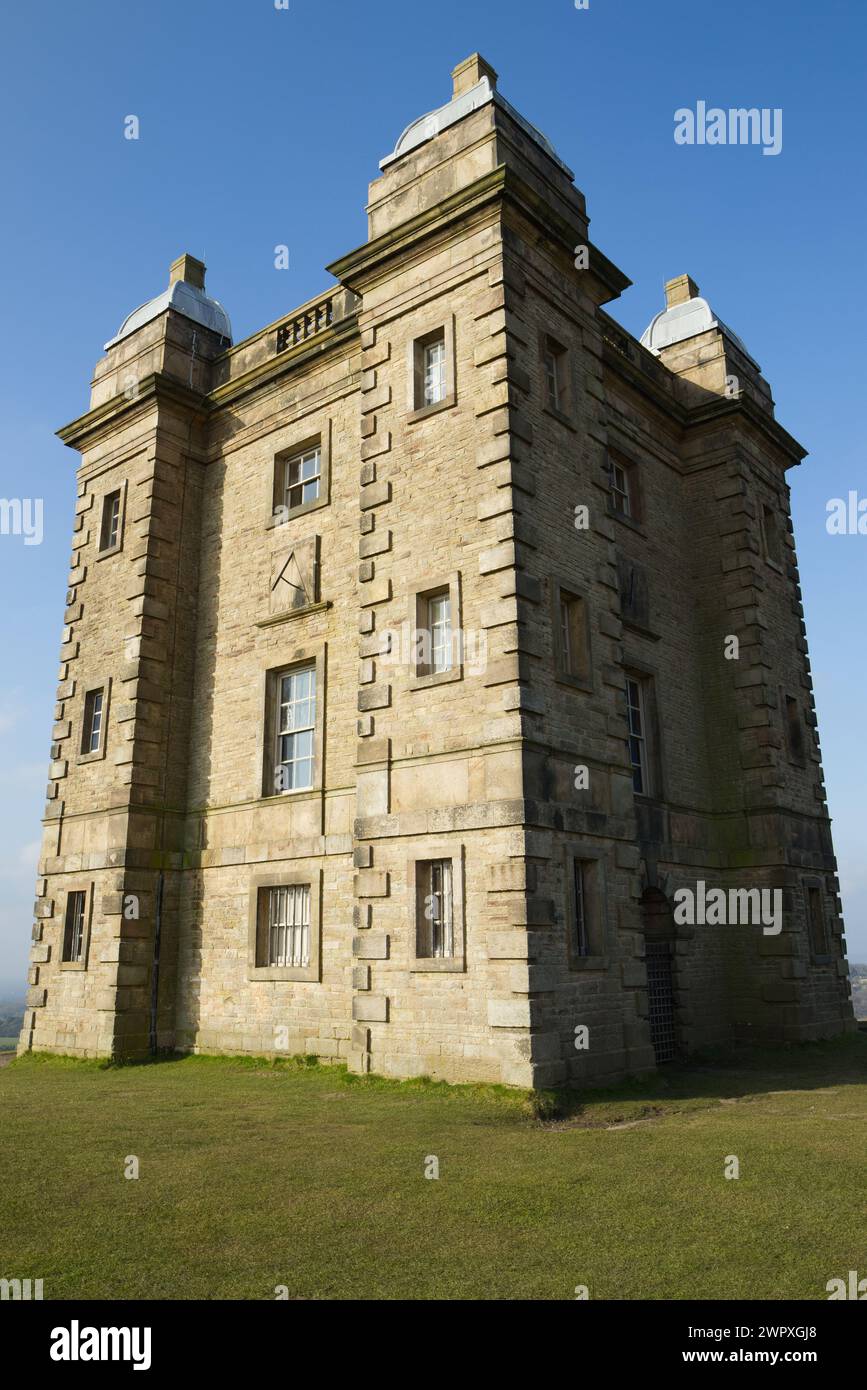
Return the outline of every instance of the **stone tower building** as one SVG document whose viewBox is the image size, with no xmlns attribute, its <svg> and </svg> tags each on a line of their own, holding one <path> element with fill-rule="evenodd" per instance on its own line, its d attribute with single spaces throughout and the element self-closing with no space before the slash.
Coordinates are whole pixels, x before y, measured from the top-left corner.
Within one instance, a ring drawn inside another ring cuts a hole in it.
<svg viewBox="0 0 867 1390">
<path fill-rule="evenodd" d="M 638 343 L 603 311 L 630 282 L 589 239 L 584 197 L 548 141 L 499 94 L 493 69 L 476 54 L 455 68 L 452 100 L 408 127 L 369 188 L 369 240 L 330 266 L 336 286 L 234 346 L 223 308 L 205 293 L 203 264 L 185 255 L 172 265 L 169 289 L 129 316 L 97 365 L 89 411 L 60 432 L 81 458 L 23 1049 L 133 1058 L 157 1049 L 314 1054 L 362 1071 L 539 1086 L 611 1078 L 730 1040 L 809 1040 L 854 1026 L 785 475 L 805 452 L 775 420 L 770 389 L 748 352 L 683 275 L 666 285 L 667 304 Z M 704 906 L 716 889 L 728 893 L 726 921 Z M 756 914 L 779 891 L 780 916 Z"/>
</svg>

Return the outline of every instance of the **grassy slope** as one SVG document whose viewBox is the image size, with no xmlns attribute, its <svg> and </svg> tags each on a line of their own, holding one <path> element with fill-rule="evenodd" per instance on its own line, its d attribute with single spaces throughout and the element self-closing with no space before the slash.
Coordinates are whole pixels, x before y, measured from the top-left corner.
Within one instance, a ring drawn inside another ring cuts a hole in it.
<svg viewBox="0 0 867 1390">
<path fill-rule="evenodd" d="M 848 1041 L 756 1056 L 750 1063 L 666 1071 L 664 1077 L 565 1102 L 571 1112 L 540 1124 L 521 1094 L 504 1090 L 352 1079 L 336 1069 L 200 1058 L 121 1068 L 28 1057 L 0 1069 L 0 1276 L 44 1278 L 46 1297 L 272 1298 L 279 1283 L 297 1298 L 571 1298 L 576 1284 L 588 1284 L 591 1298 L 825 1298 L 827 1279 L 865 1266 L 863 1163 L 867 1134 L 867 1034 Z M 141 1159 L 140 1180 L 125 1181 L 122 1164 L 129 1153 Z M 734 1153 L 741 1161 L 740 1180 L 723 1179 L 724 1159 Z M 424 1179 L 424 1158 L 439 1156 L 440 1180 Z"/>
</svg>

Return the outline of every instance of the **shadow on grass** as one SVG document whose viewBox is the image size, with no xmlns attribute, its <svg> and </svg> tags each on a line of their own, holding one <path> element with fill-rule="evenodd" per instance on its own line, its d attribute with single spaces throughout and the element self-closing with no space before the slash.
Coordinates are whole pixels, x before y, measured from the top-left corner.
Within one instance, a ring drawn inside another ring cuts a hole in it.
<svg viewBox="0 0 867 1390">
<path fill-rule="evenodd" d="M 536 1112 L 541 1122 L 601 1126 L 656 1118 L 665 1114 L 707 1108 L 730 1101 L 779 1092 L 817 1090 L 842 1085 L 864 1085 L 867 1080 L 867 1032 L 820 1042 L 709 1050 L 661 1067 L 657 1072 L 630 1078 L 608 1088 L 584 1089 L 560 1089 L 539 1095 Z"/>
<path fill-rule="evenodd" d="M 267 1057 L 263 1056 L 161 1053 L 154 1057 L 128 1061 L 101 1059 L 86 1060 L 46 1053 L 27 1053 L 9 1063 L 10 1069 L 43 1068 L 98 1071 L 141 1070 L 168 1067 L 189 1070 L 230 1069 L 246 1073 L 306 1076 L 333 1091 L 384 1092 L 431 1097 L 495 1108 L 546 1128 L 603 1127 L 640 1122 L 777 1092 L 816 1090 L 867 1082 L 867 1032 L 861 1031 L 845 1037 L 821 1042 L 714 1050 L 692 1055 L 688 1060 L 667 1064 L 656 1072 L 627 1078 L 610 1087 L 574 1087 L 534 1092 L 493 1084 L 452 1084 L 425 1076 L 404 1080 L 350 1073 L 344 1064 L 323 1064 L 314 1056 Z"/>
</svg>

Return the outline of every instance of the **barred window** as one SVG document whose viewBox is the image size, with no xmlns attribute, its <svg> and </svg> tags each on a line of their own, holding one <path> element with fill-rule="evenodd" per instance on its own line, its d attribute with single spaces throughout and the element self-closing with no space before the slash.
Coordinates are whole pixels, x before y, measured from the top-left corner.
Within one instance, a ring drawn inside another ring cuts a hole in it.
<svg viewBox="0 0 867 1390">
<path fill-rule="evenodd" d="M 274 967 L 307 967 L 310 963 L 310 884 L 269 888 L 268 893 L 268 960 L 262 963 Z"/>
<path fill-rule="evenodd" d="M 590 950 L 588 923 L 587 884 L 586 879 L 588 867 L 584 861 L 576 859 L 573 861 L 574 883 L 573 932 L 572 948 L 575 955 L 580 957 L 589 956 Z"/>
</svg>

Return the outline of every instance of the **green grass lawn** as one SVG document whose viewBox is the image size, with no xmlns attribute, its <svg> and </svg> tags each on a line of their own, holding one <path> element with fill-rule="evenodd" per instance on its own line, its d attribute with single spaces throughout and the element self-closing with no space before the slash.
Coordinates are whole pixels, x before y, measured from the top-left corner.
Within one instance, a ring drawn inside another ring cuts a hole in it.
<svg viewBox="0 0 867 1390">
<path fill-rule="evenodd" d="M 17 1042 L 17 1038 L 9 1037 L 0 1037 L 0 1051 L 16 1050 Z"/>
<path fill-rule="evenodd" d="M 301 1299 L 573 1298 L 576 1285 L 588 1285 L 590 1298 L 826 1298 L 826 1281 L 854 1268 L 867 1277 L 864 1165 L 867 1135 L 867 1036 L 665 1071 L 656 1078 L 561 1101 L 560 1113 L 539 1120 L 522 1092 L 350 1077 L 337 1068 L 197 1057 L 126 1068 L 27 1056 L 0 1068 L 0 1277 L 44 1278 L 46 1298 L 273 1298 L 277 1284 Z M 127 1155 L 140 1159 L 139 1180 L 123 1178 Z M 740 1159 L 740 1179 L 723 1178 L 728 1155 Z M 423 1176 L 428 1154 L 439 1158 L 439 1180 Z"/>
</svg>

